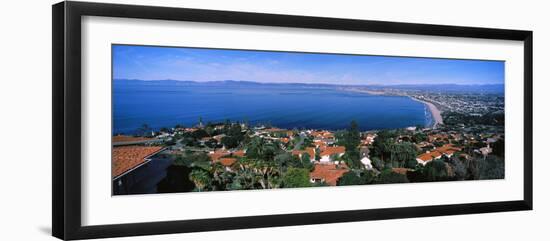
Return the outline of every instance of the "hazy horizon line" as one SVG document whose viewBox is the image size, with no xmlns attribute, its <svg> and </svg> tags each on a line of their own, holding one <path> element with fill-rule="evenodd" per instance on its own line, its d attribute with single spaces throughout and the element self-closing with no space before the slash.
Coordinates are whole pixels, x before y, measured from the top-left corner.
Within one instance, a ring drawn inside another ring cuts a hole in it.
<svg viewBox="0 0 550 241">
<path fill-rule="evenodd" d="M 199 81 L 195 80 L 168 79 L 145 79 L 123 78 L 112 78 L 112 80 L 140 81 L 168 81 L 187 82 L 202 83 L 225 82 L 245 82 L 259 84 L 292 84 L 315 85 L 322 85 L 357 86 L 392 86 L 415 85 L 422 85 L 426 86 L 433 85 L 446 85 L 469 86 L 477 86 L 500 85 L 504 85 L 504 83 L 495 83 L 473 84 L 468 84 L 446 83 L 412 83 L 390 84 L 381 84 L 377 83 L 365 84 L 340 84 L 328 83 L 294 82 L 262 82 L 246 80 L 235 80 L 231 79 L 219 80 Z"/>
</svg>

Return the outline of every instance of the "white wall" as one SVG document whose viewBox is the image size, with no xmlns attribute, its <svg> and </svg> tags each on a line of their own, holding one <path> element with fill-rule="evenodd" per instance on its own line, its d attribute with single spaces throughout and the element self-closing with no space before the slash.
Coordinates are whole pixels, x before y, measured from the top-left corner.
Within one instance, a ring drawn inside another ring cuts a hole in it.
<svg viewBox="0 0 550 241">
<path fill-rule="evenodd" d="M 166 0 L 120 1 L 115 2 L 180 6 L 184 7 L 259 12 L 380 20 L 534 30 L 534 99 L 535 103 L 534 164 L 534 199 L 535 211 L 456 216 L 429 218 L 291 227 L 155 236 L 155 240 L 283 240 L 339 240 L 348 235 L 358 239 L 389 240 L 548 240 L 547 228 L 550 217 L 550 183 L 546 174 L 550 167 L 550 160 L 543 154 L 549 133 L 550 116 L 544 103 L 550 103 L 550 88 L 547 56 L 550 52 L 550 28 L 545 1 L 460 1 L 390 0 L 369 2 L 341 0 L 337 1 L 273 0 L 268 1 L 224 0 L 214 1 L 198 0 L 186 1 Z M 0 117 L 2 161 L 0 168 L 1 189 L 0 208 L 0 240 L 53 240 L 48 233 L 51 229 L 51 113 L 51 21 L 50 6 L 54 1 L 35 0 L 31 1 L 10 1 L 2 4 L 1 13 L 0 77 L 1 81 L 0 96 L 1 118 Z M 123 238 L 129 240 L 151 240 L 152 236 L 135 238 Z"/>
</svg>

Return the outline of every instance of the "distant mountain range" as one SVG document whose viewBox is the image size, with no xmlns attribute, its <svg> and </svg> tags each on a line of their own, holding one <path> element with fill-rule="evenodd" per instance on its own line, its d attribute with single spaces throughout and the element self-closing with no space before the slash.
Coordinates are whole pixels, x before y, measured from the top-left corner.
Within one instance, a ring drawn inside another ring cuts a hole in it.
<svg viewBox="0 0 550 241">
<path fill-rule="evenodd" d="M 326 84 L 294 83 L 263 83 L 251 81 L 228 80 L 201 82 L 188 80 L 148 80 L 126 79 L 114 79 L 114 86 L 135 85 L 151 85 L 174 86 L 210 85 L 215 86 L 225 85 L 230 86 L 285 86 L 318 87 L 362 87 L 374 90 L 392 89 L 407 90 L 432 91 L 435 92 L 469 92 L 492 93 L 504 93 L 504 84 L 465 85 L 453 84 L 410 84 L 388 85 L 348 85 Z"/>
</svg>

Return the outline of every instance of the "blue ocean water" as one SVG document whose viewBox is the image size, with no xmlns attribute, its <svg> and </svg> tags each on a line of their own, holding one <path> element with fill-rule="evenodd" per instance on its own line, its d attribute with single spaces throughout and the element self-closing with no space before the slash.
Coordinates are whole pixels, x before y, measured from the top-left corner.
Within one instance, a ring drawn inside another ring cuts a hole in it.
<svg viewBox="0 0 550 241">
<path fill-rule="evenodd" d="M 293 85 L 229 84 L 203 84 L 199 83 L 187 84 L 176 84 L 172 82 L 151 84 L 141 81 L 127 81 L 115 80 L 113 84 L 113 133 L 133 133 L 145 123 L 154 129 L 173 126 L 179 124 L 189 127 L 197 124 L 200 116 L 204 122 L 222 122 L 228 119 L 232 121 L 246 121 L 252 125 L 269 123 L 275 127 L 291 129 L 298 128 L 338 130 L 347 128 L 353 119 L 357 122 L 361 130 L 400 128 L 419 125 L 427 126 L 432 123 L 431 114 L 424 104 L 403 96 L 383 96 L 337 90 L 333 87 Z"/>
</svg>

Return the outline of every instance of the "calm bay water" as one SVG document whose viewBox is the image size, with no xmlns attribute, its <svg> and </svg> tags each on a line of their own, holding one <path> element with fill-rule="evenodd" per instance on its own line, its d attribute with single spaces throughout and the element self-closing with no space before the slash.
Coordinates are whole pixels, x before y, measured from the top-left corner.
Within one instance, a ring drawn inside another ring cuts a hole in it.
<svg viewBox="0 0 550 241">
<path fill-rule="evenodd" d="M 297 85 L 259 85 L 219 84 L 196 84 L 180 85 L 171 83 L 163 84 L 144 84 L 140 81 L 135 83 L 115 81 L 113 85 L 113 132 L 131 134 L 144 124 L 156 129 L 163 127 L 172 127 L 178 123 L 188 127 L 197 124 L 200 116 L 204 122 L 222 122 L 228 119 L 234 121 L 247 121 L 251 124 L 268 123 L 280 128 L 305 128 L 334 130 L 347 128 L 352 120 L 357 121 L 361 130 L 396 128 L 420 125 L 429 125 L 432 121 L 431 116 L 425 105 L 407 97 L 395 96 L 382 96 L 342 91 L 329 87 L 316 87 Z"/>
</svg>

